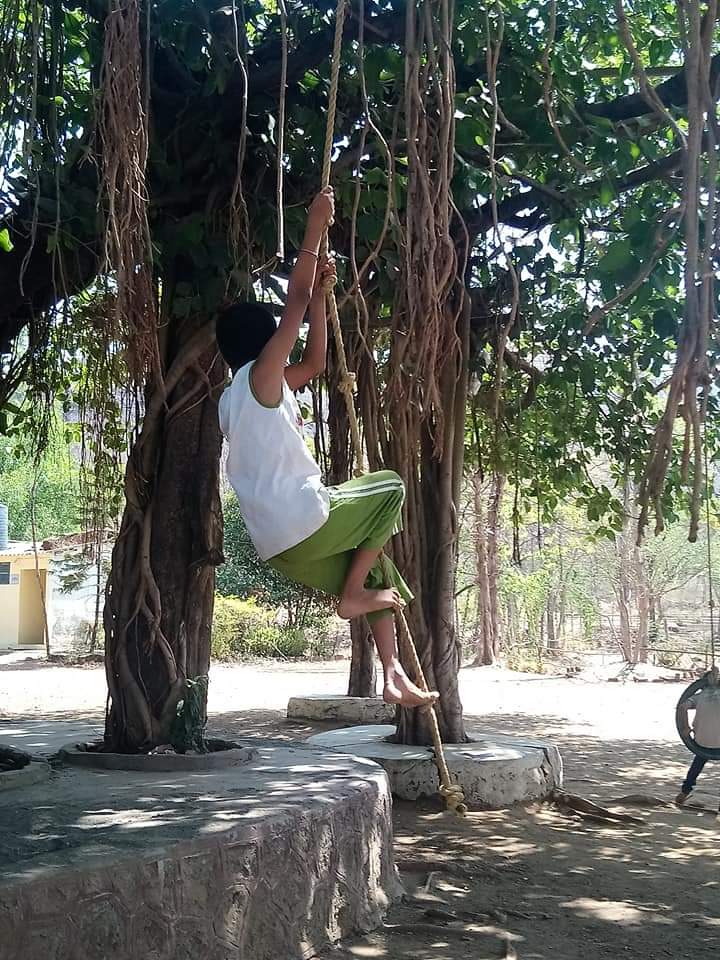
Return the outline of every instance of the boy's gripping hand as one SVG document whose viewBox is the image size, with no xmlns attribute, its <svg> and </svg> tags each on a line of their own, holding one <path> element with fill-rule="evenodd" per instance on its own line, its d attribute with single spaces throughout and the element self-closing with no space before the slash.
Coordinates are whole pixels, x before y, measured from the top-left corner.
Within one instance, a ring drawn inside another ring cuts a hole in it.
<svg viewBox="0 0 720 960">
<path fill-rule="evenodd" d="M 308 216 L 309 222 L 316 218 L 321 223 L 323 230 L 334 222 L 335 205 L 334 192 L 333 187 L 328 187 L 317 195 L 314 199 L 310 207 Z"/>
<path fill-rule="evenodd" d="M 319 250 L 324 232 L 333 221 L 335 209 L 334 191 L 328 187 L 317 195 L 310 206 L 304 239 L 289 281 L 286 305 L 277 331 L 264 348 L 251 370 L 252 383 L 255 395 L 260 402 L 266 405 L 277 405 L 282 397 L 282 388 L 287 360 L 295 345 L 301 325 L 311 301 L 316 283 Z"/>
<path fill-rule="evenodd" d="M 326 292 L 333 289 L 337 282 L 337 270 L 335 260 L 331 257 L 327 257 L 320 261 L 316 274 L 315 285 L 313 293 L 316 297 L 321 292 Z"/>
</svg>

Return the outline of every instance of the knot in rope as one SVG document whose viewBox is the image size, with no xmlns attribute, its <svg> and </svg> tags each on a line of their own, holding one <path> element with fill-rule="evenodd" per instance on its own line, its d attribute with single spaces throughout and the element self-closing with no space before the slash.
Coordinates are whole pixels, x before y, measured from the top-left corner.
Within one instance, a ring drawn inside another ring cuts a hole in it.
<svg viewBox="0 0 720 960">
<path fill-rule="evenodd" d="M 468 809 L 465 803 L 465 799 L 463 791 L 459 784 L 440 784 L 439 791 L 445 800 L 447 808 L 455 812 L 457 816 L 462 817 L 466 816 Z"/>
<path fill-rule="evenodd" d="M 354 395 L 356 383 L 356 377 L 354 373 L 348 371 L 347 373 L 343 373 L 339 386 L 339 390 L 341 393 L 351 397 Z"/>
</svg>

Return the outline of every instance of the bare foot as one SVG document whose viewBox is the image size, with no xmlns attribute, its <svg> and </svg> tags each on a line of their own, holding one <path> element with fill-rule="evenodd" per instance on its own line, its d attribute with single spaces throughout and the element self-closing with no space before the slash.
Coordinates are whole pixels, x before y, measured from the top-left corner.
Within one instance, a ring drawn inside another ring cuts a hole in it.
<svg viewBox="0 0 720 960">
<path fill-rule="evenodd" d="M 374 590 L 363 590 L 359 593 L 348 594 L 342 596 L 338 605 L 337 612 L 341 618 L 349 620 L 370 613 L 386 609 L 400 608 L 404 606 L 404 602 L 397 589 Z"/>
<path fill-rule="evenodd" d="M 433 705 L 440 698 L 437 691 L 424 692 L 409 679 L 400 664 L 389 668 L 386 674 L 383 693 L 383 698 L 386 703 L 398 705 L 409 708 Z"/>
</svg>

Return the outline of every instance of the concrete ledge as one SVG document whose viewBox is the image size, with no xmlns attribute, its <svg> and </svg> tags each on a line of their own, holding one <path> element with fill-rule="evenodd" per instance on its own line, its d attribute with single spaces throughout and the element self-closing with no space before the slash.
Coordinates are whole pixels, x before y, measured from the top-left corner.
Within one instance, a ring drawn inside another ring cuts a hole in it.
<svg viewBox="0 0 720 960">
<path fill-rule="evenodd" d="M 46 780 L 50 777 L 51 769 L 49 764 L 43 761 L 32 761 L 24 767 L 17 770 L 4 772 L 0 774 L 0 792 L 17 788 L 31 786 Z"/>
<path fill-rule="evenodd" d="M 207 741 L 211 749 L 207 754 L 184 754 L 168 753 L 146 754 L 123 754 L 107 753 L 86 749 L 92 744 L 68 744 L 60 749 L 59 755 L 63 762 L 76 766 L 94 769 L 157 772 L 217 770 L 246 764 L 257 758 L 257 750 L 211 738 Z"/>
<path fill-rule="evenodd" d="M 54 774 L 50 785 L 0 795 L 0 955 L 3 960 L 218 960 L 306 960 L 340 938 L 378 926 L 389 903 L 401 894 L 392 858 L 391 801 L 386 775 L 376 764 L 313 748 L 265 744 L 259 745 L 257 762 L 225 770 L 156 775 L 66 768 Z"/>
<path fill-rule="evenodd" d="M 360 697 L 316 695 L 290 698 L 287 709 L 287 719 L 298 720 L 340 722 L 359 724 L 387 724 L 395 722 L 396 708 L 386 703 L 379 697 L 366 698 Z"/>
<path fill-rule="evenodd" d="M 484 809 L 501 809 L 520 803 L 544 799 L 562 784 L 562 762 L 558 749 L 548 742 L 487 735 L 480 730 L 471 728 L 467 731 L 473 742 L 460 745 L 446 745 L 445 752 L 451 775 L 462 786 L 467 803 L 472 807 Z M 383 767 L 388 775 L 393 794 L 402 799 L 412 800 L 437 794 L 439 781 L 431 749 L 391 743 L 386 740 L 395 733 L 395 726 L 365 726 L 322 733 L 309 738 L 308 744 L 375 761 Z"/>
</svg>

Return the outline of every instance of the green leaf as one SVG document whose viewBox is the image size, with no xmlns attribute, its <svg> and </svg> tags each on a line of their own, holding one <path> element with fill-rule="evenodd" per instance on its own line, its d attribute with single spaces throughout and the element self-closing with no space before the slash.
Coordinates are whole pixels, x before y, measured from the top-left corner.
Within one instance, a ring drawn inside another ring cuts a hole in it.
<svg viewBox="0 0 720 960">
<path fill-rule="evenodd" d="M 667 338 L 673 337 L 677 333 L 678 319 L 669 309 L 662 308 L 655 311 L 652 316 L 652 324 L 655 331 L 660 337 Z"/>
<path fill-rule="evenodd" d="M 625 240 L 619 240 L 610 244 L 605 254 L 599 262 L 598 268 L 602 273 L 610 274 L 622 271 L 628 264 L 631 260 L 631 247 L 629 241 Z"/>
<path fill-rule="evenodd" d="M 3 228 L 0 232 L 0 250 L 7 252 L 11 252 L 13 249 L 13 244 L 11 240 L 8 228 Z"/>
<path fill-rule="evenodd" d="M 609 182 L 605 181 L 601 186 L 600 195 L 600 203 L 607 206 L 615 199 L 616 194 L 614 188 Z"/>
</svg>

